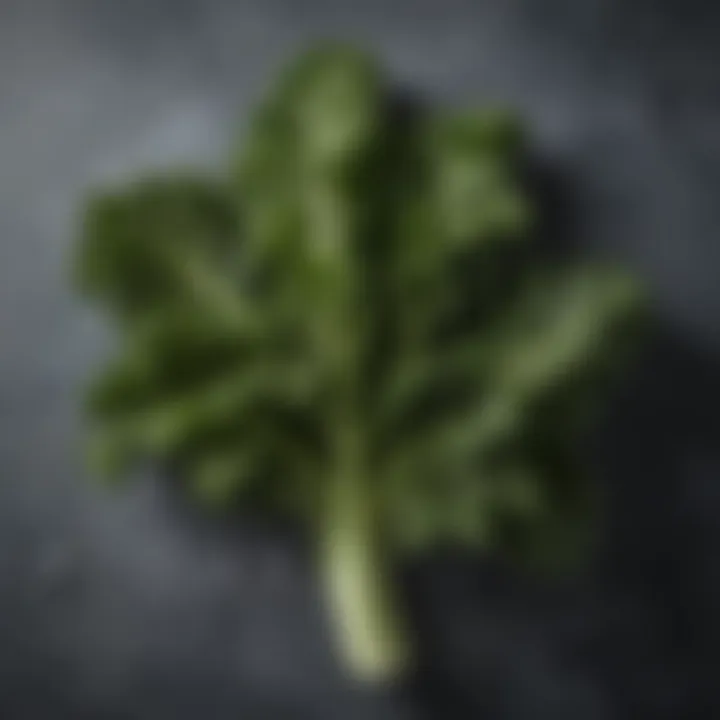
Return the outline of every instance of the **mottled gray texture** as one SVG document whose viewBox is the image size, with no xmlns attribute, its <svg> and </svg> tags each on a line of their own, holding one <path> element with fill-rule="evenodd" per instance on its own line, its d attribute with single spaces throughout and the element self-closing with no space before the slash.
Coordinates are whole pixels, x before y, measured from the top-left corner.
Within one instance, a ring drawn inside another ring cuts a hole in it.
<svg viewBox="0 0 720 720">
<path fill-rule="evenodd" d="M 288 543 L 261 528 L 233 534 L 212 530 L 169 503 L 159 488 L 145 483 L 115 496 L 88 484 L 80 458 L 79 387 L 108 342 L 99 323 L 70 296 L 66 271 L 77 202 L 90 183 L 168 164 L 218 162 L 230 134 L 284 59 L 316 37 L 339 36 L 361 41 L 385 59 L 396 78 L 445 102 L 503 101 L 520 109 L 532 125 L 534 147 L 551 175 L 542 182 L 554 212 L 550 230 L 583 249 L 622 259 L 648 277 L 657 295 L 661 331 L 636 376 L 621 393 L 592 453 L 613 507 L 607 543 L 590 576 L 566 588 L 528 585 L 457 561 L 438 561 L 411 574 L 411 594 L 433 664 L 416 698 L 442 706 L 437 717 L 486 717 L 572 719 L 719 717 L 720 618 L 720 362 L 720 14 L 710 2 L 563 0 L 366 0 L 1 0 L 0 19 L 0 716 L 5 720 L 80 718 L 401 718 L 403 711 L 387 698 L 353 698 L 334 667 L 311 577 Z"/>
</svg>

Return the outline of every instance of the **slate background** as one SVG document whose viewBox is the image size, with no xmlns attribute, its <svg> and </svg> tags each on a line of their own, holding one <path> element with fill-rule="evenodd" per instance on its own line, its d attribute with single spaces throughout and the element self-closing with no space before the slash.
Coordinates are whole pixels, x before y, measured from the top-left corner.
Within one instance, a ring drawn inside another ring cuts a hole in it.
<svg viewBox="0 0 720 720">
<path fill-rule="evenodd" d="M 0 716 L 5 720 L 84 718 L 169 719 L 418 717 L 426 709 L 435 717 L 601 720 L 720 717 L 720 424 L 720 9 L 712 2 L 562 0 L 385 0 L 207 0 L 2 0 L 0 8 Z M 402 698 L 362 696 L 345 686 L 334 665 L 310 576 L 295 545 L 266 528 L 217 529 L 178 509 L 157 485 L 143 482 L 116 496 L 88 485 L 79 460 L 78 388 L 109 342 L 100 325 L 67 291 L 66 268 L 78 198 L 92 182 L 174 163 L 210 164 L 220 160 L 229 134 L 284 60 L 315 37 L 358 39 L 383 57 L 396 78 L 446 103 L 475 99 L 509 102 L 525 114 L 533 129 L 533 144 L 546 169 L 550 235 L 590 253 L 607 254 L 637 268 L 654 288 L 660 328 L 633 378 L 620 389 L 589 453 L 612 502 L 607 538 L 587 574 L 561 585 L 533 582 L 459 558 L 436 558 L 408 571 L 408 589 L 431 663 L 420 685 Z"/>
</svg>

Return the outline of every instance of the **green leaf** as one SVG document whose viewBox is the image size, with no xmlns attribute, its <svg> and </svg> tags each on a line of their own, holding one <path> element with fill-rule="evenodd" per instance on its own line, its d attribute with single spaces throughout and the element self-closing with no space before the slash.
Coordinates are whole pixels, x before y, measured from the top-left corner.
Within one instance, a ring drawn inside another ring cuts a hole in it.
<svg viewBox="0 0 720 720">
<path fill-rule="evenodd" d="M 204 306 L 210 315 L 242 321 L 244 308 L 234 281 L 239 262 L 238 218 L 230 195 L 222 186 L 207 180 L 190 176 L 163 176 L 159 175 L 124 188 L 95 192 L 85 205 L 82 234 L 75 264 L 76 282 L 81 291 L 102 301 L 121 319 L 134 319 L 158 308 Z"/>
<path fill-rule="evenodd" d="M 193 496 L 202 503 L 212 508 L 225 508 L 237 502 L 242 493 L 248 489 L 262 472 L 264 465 L 261 458 L 246 448 L 235 447 L 212 455 L 205 455 L 189 468 L 190 486 Z"/>
<path fill-rule="evenodd" d="M 433 168 L 433 201 L 437 213 L 439 229 L 450 245 L 464 244 L 482 239 L 489 240 L 520 238 L 529 227 L 531 217 L 528 199 L 517 182 L 517 160 L 522 142 L 522 131 L 514 116 L 480 112 L 438 117 L 430 126 L 429 139 Z"/>
<path fill-rule="evenodd" d="M 326 494 L 352 478 L 358 493 L 383 509 L 377 530 L 398 545 L 417 548 L 448 541 L 506 552 L 521 559 L 562 558 L 569 546 L 579 549 L 593 502 L 572 452 L 585 414 L 635 342 L 644 311 L 642 293 L 630 275 L 600 265 L 544 267 L 527 249 L 536 209 L 523 184 L 526 143 L 522 120 L 514 114 L 490 109 L 442 111 L 419 106 L 402 114 L 380 67 L 368 55 L 344 45 L 324 44 L 304 54 L 286 69 L 250 119 L 247 134 L 233 151 L 227 176 L 211 179 L 185 173 L 158 175 L 121 187 L 101 190 L 88 199 L 74 267 L 78 289 L 105 309 L 120 335 L 120 351 L 90 389 L 87 404 L 94 425 L 90 453 L 99 468 L 120 476 L 138 462 L 160 461 L 174 468 L 193 497 L 212 507 L 233 507 L 238 502 L 260 510 L 289 511 L 323 532 Z"/>
</svg>

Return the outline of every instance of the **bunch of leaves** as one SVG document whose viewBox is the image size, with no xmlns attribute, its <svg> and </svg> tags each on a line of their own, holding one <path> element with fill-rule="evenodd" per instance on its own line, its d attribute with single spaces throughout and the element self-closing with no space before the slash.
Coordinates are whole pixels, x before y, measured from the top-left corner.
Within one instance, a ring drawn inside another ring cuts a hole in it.
<svg viewBox="0 0 720 720">
<path fill-rule="evenodd" d="M 349 451 L 363 471 L 365 492 L 375 497 L 387 539 L 396 548 L 423 548 L 443 540 L 506 551 L 529 560 L 555 559 L 578 546 L 593 507 L 591 487 L 577 466 L 577 441 L 598 393 L 633 341 L 642 305 L 636 283 L 625 273 L 607 266 L 541 265 L 524 251 L 532 239 L 534 210 L 521 182 L 526 152 L 523 130 L 512 115 L 487 109 L 399 112 L 393 91 L 374 61 L 352 48 L 329 46 L 306 53 L 285 72 L 257 110 L 226 171 L 217 177 L 166 172 L 122 187 L 103 188 L 88 200 L 76 262 L 78 287 L 107 311 L 121 338 L 121 353 L 91 388 L 88 405 L 93 422 L 90 457 L 102 472 L 123 476 L 134 463 L 150 460 L 172 465 L 184 487 L 202 501 L 223 509 L 244 505 L 294 514 L 315 530 L 321 526 L 325 497 Z"/>
</svg>

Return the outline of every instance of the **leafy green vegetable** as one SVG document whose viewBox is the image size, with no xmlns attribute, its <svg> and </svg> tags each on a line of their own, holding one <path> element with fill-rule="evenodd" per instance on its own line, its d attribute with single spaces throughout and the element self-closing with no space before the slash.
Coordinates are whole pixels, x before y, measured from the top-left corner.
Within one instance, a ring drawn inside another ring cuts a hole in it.
<svg viewBox="0 0 720 720">
<path fill-rule="evenodd" d="M 186 489 L 208 506 L 228 508 L 243 503 L 295 514 L 317 535 L 319 556 L 343 650 L 353 671 L 372 678 L 393 677 L 412 662 L 412 647 L 385 572 L 394 552 L 446 541 L 464 543 L 536 562 L 554 561 L 579 548 L 593 510 L 590 488 L 577 471 L 576 442 L 595 393 L 632 341 L 642 305 L 637 285 L 623 272 L 607 267 L 540 267 L 524 253 L 535 213 L 521 183 L 525 142 L 516 118 L 496 111 L 398 112 L 379 68 L 360 51 L 330 45 L 309 52 L 288 70 L 256 113 L 226 176 L 219 179 L 166 174 L 98 193 L 88 200 L 76 264 L 78 288 L 105 308 L 124 342 L 121 355 L 91 388 L 88 405 L 94 424 L 90 454 L 98 470 L 121 475 L 135 463 L 152 459 L 172 465 Z"/>
</svg>

